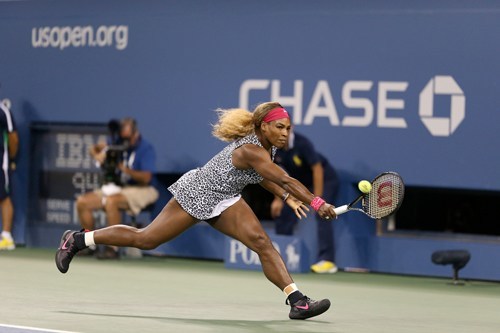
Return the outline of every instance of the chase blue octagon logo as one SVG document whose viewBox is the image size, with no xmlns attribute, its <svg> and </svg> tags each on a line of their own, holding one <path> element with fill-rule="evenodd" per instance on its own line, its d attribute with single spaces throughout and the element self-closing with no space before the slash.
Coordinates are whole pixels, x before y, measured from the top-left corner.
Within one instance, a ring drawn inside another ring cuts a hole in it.
<svg viewBox="0 0 500 333">
<path fill-rule="evenodd" d="M 454 133 L 454 132 L 465 118 L 465 97 L 463 92 L 452 76 L 436 76 L 431 79 L 420 93 L 419 106 L 419 116 L 426 127 L 433 136 L 447 137 Z M 451 99 L 449 117 L 440 117 L 434 116 L 434 95 L 449 95 Z"/>
</svg>

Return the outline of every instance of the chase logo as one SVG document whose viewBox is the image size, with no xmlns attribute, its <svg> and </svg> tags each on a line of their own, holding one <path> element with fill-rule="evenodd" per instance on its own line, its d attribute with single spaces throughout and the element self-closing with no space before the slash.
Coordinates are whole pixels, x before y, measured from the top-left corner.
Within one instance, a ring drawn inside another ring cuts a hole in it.
<svg viewBox="0 0 500 333">
<path fill-rule="evenodd" d="M 293 80 L 293 89 L 290 91 L 290 82 L 285 82 L 286 93 L 282 92 L 282 84 L 281 80 L 253 79 L 243 81 L 240 87 L 239 98 L 241 108 L 248 109 L 252 100 L 257 96 L 268 96 L 266 99 L 279 101 L 283 106 L 293 110 L 293 124 L 298 125 L 312 125 L 315 121 L 328 122 L 331 126 L 360 128 L 374 126 L 380 128 L 405 129 L 414 125 L 408 122 L 408 113 L 416 114 L 417 110 L 424 127 L 435 137 L 448 137 L 453 134 L 465 118 L 465 98 L 464 93 L 452 76 L 439 75 L 432 78 L 424 87 L 411 84 L 407 81 L 387 81 L 353 80 L 347 81 L 342 84 L 331 85 L 329 81 L 323 80 L 307 84 L 307 89 L 304 80 Z M 448 97 L 451 101 L 449 109 L 438 102 Z M 411 96 L 419 97 L 419 103 L 414 102 L 417 98 L 411 99 L 411 104 L 408 103 Z M 307 91 L 312 87 L 312 95 Z"/>
<path fill-rule="evenodd" d="M 436 76 L 431 79 L 420 93 L 419 106 L 419 115 L 423 123 L 433 136 L 450 136 L 457 128 L 465 118 L 465 97 L 462 90 L 451 76 Z M 448 117 L 440 117 L 434 116 L 434 95 L 448 95 L 451 99 L 450 108 Z"/>
</svg>

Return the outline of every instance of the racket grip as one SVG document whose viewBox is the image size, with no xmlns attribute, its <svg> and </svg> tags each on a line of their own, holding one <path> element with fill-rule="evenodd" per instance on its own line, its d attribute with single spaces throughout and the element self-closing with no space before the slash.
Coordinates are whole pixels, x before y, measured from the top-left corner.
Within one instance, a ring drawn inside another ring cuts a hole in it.
<svg viewBox="0 0 500 333">
<path fill-rule="evenodd" d="M 341 206 L 334 208 L 334 212 L 335 210 L 336 215 L 340 215 L 347 212 L 348 210 L 348 205 L 345 205 Z"/>
</svg>

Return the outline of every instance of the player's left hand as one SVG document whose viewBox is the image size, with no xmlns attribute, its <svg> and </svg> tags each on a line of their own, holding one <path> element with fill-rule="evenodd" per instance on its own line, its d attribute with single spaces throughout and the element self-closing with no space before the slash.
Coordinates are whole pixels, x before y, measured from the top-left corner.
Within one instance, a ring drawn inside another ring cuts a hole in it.
<svg viewBox="0 0 500 333">
<path fill-rule="evenodd" d="M 310 211 L 309 207 L 304 204 L 304 203 L 290 195 L 287 199 L 286 202 L 289 206 L 289 207 L 293 209 L 296 215 L 299 219 L 302 219 L 302 217 L 307 217 L 306 211 Z"/>
</svg>

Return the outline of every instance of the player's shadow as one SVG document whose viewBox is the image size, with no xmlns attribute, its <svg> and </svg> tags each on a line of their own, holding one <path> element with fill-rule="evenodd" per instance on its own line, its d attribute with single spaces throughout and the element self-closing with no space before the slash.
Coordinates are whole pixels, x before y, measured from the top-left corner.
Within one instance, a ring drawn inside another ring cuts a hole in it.
<svg viewBox="0 0 500 333">
<path fill-rule="evenodd" d="M 290 323 L 292 320 L 261 320 L 263 321 L 243 320 L 215 319 L 181 318 L 156 316 L 133 315 L 127 314 L 92 313 L 88 312 L 61 311 L 57 312 L 76 315 L 109 317 L 147 319 L 181 322 L 187 324 L 201 325 L 206 328 L 208 324 L 214 327 L 229 327 L 243 329 L 247 328 L 249 331 L 268 332 L 283 332 L 283 324 Z M 315 324 L 331 324 L 331 322 L 314 319 L 312 320 L 308 320 L 308 323 Z M 304 331 L 298 326 L 295 331 L 292 327 L 288 327 L 293 330 L 287 330 L 287 332 L 296 333 L 303 333 Z M 335 333 L 329 329 L 328 332 Z M 276 325 L 276 330 L 272 327 Z"/>
</svg>

